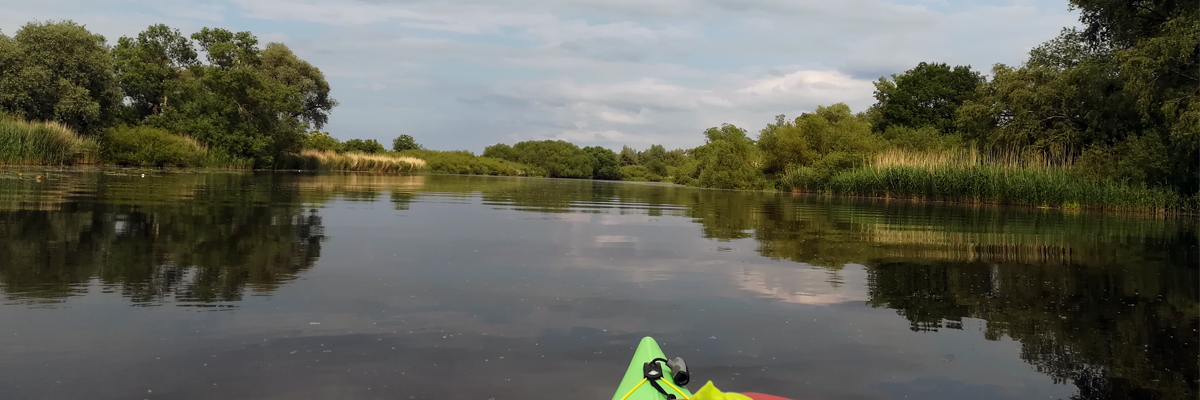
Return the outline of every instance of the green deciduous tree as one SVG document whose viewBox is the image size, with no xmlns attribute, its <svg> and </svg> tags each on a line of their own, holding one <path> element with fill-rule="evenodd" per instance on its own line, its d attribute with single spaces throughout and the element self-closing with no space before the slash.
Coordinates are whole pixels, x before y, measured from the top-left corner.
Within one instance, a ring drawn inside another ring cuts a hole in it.
<svg viewBox="0 0 1200 400">
<path fill-rule="evenodd" d="M 1165 178 L 1184 193 L 1200 193 L 1200 121 L 1200 28 L 1200 3 L 1193 1 L 1143 1 L 1133 2 L 1113 0 L 1071 0 L 1071 6 L 1080 10 L 1081 20 L 1085 25 L 1084 35 L 1093 48 L 1112 49 L 1124 85 L 1123 92 L 1130 96 L 1147 127 L 1143 137 L 1156 137 L 1163 141 L 1167 152 L 1159 157 L 1170 159 L 1169 176 Z"/>
<path fill-rule="evenodd" d="M 593 162 L 592 178 L 604 180 L 622 180 L 622 174 L 620 162 L 616 153 L 609 149 L 597 146 L 584 147 L 583 150 L 592 156 Z"/>
<path fill-rule="evenodd" d="M 517 155 L 513 150 L 512 146 L 502 143 L 486 147 L 481 156 L 495 158 L 512 162 L 518 162 L 519 157 Z"/>
<path fill-rule="evenodd" d="M 85 135 L 95 135 L 113 122 L 114 112 L 120 101 L 120 90 L 114 77 L 113 61 L 104 37 L 90 32 L 86 28 L 71 21 L 25 24 L 11 39 L 0 33 L 0 110 L 29 120 L 58 121 Z"/>
<path fill-rule="evenodd" d="M 546 140 L 542 141 L 526 141 L 515 144 L 512 149 L 517 156 L 516 162 L 540 168 L 546 171 L 550 177 L 569 178 L 591 178 L 593 170 L 593 160 L 592 156 L 575 145 L 565 141 Z"/>
<path fill-rule="evenodd" d="M 117 81 L 130 103 L 132 122 L 140 122 L 150 116 L 162 113 L 164 107 L 181 87 L 179 83 L 190 68 L 198 65 L 197 54 L 190 39 L 182 35 L 178 30 L 159 24 L 150 27 L 135 38 L 121 37 L 113 51 Z"/>
<path fill-rule="evenodd" d="M 312 127 L 319 128 L 327 121 L 329 111 L 337 104 L 329 95 L 329 86 L 319 69 L 298 58 L 285 46 L 273 43 L 260 50 L 257 38 L 249 32 L 233 32 L 222 29 L 204 28 L 187 39 L 165 26 L 155 25 L 134 39 L 122 38 L 115 53 L 122 84 L 128 89 L 134 120 L 193 137 L 211 148 L 216 148 L 236 157 L 254 159 L 257 166 L 271 166 L 278 155 L 298 152 L 308 140 L 305 132 Z M 196 54 L 203 52 L 206 62 L 196 61 Z"/>
<path fill-rule="evenodd" d="M 322 151 L 343 151 L 343 145 L 335 138 L 331 137 L 328 132 L 313 130 L 307 134 L 304 143 L 304 149 Z"/>
<path fill-rule="evenodd" d="M 984 78 L 968 66 L 957 66 L 952 68 L 945 63 L 922 63 L 900 75 L 892 75 L 892 81 L 881 77 L 875 84 L 875 97 L 877 101 L 876 106 L 879 110 L 879 120 L 875 130 L 882 131 L 893 125 L 916 127 L 932 126 L 944 133 L 953 133 L 956 110 L 965 101 L 969 100 L 975 96 L 977 86 Z"/>
<path fill-rule="evenodd" d="M 697 163 L 697 177 L 699 186 L 727 189 L 761 189 L 765 185 L 758 167 L 760 155 L 753 140 L 747 137 L 744 130 L 730 124 L 725 124 L 720 127 L 713 127 L 705 131 L 706 144 L 693 150 Z"/>
<path fill-rule="evenodd" d="M 768 173 L 778 173 L 783 171 L 789 166 L 811 166 L 826 155 L 837 152 L 865 156 L 877 151 L 882 145 L 877 137 L 872 134 L 870 124 L 851 113 L 850 107 L 842 102 L 826 107 L 821 105 L 813 112 L 804 114 L 792 121 L 787 121 L 783 115 L 777 116 L 776 121 L 762 130 L 757 144 L 763 155 L 763 170 Z"/>
<path fill-rule="evenodd" d="M 416 150 L 423 148 L 418 144 L 417 144 L 412 136 L 406 134 L 402 134 L 396 138 L 393 142 L 392 150 L 397 152 L 407 150 Z"/>
<path fill-rule="evenodd" d="M 620 153 L 620 159 L 622 166 L 636 165 L 640 165 L 638 154 L 638 152 L 628 146 L 623 146 L 623 147 Z"/>
<path fill-rule="evenodd" d="M 373 139 L 364 140 L 362 139 L 351 139 L 342 143 L 342 149 L 347 152 L 358 152 L 370 154 L 382 153 L 386 151 L 383 145 Z"/>
<path fill-rule="evenodd" d="M 299 92 L 301 104 L 301 108 L 292 115 L 307 123 L 318 130 L 328 122 L 329 113 L 338 102 L 329 96 L 330 87 L 321 71 L 307 62 L 297 57 L 286 45 L 279 43 L 270 43 L 261 51 L 261 69 L 266 76 Z"/>
</svg>

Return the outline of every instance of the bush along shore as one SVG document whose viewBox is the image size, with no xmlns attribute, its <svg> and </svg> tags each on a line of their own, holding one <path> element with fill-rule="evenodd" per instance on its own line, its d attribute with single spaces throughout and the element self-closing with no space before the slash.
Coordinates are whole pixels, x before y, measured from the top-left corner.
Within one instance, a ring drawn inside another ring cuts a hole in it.
<svg viewBox="0 0 1200 400">
<path fill-rule="evenodd" d="M 875 81 L 874 105 L 855 113 L 844 103 L 816 107 L 793 118 L 778 115 L 755 134 L 727 123 L 702 131 L 704 144 L 691 149 L 582 147 L 565 141 L 542 140 L 490 145 L 482 152 L 428 150 L 407 134 L 394 138 L 389 149 L 374 139 L 339 140 L 322 131 L 337 103 L 322 72 L 281 43 L 260 44 L 254 34 L 207 27 L 188 35 L 164 25 L 153 25 L 135 37 L 122 37 L 113 45 L 72 21 L 29 23 L 10 37 L 0 33 L 0 87 L 13 92 L 0 93 L 0 164 L 105 164 L 150 167 L 209 167 L 441 173 L 665 182 L 718 189 L 777 190 L 839 195 L 1159 214 L 1200 214 L 1200 88 L 1200 52 L 1195 52 L 1200 2 L 1177 2 L 1148 6 L 1156 17 L 1152 22 L 1121 10 L 1118 3 L 1067 0 L 1081 11 L 1083 23 L 1030 50 L 1028 59 L 1015 66 L 996 64 L 987 77 L 971 67 L 929 62 Z"/>
</svg>

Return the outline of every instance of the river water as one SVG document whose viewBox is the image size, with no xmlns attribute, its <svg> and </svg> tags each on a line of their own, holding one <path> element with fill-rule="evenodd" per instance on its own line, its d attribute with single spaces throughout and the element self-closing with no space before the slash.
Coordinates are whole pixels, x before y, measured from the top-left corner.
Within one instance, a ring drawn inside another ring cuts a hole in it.
<svg viewBox="0 0 1200 400">
<path fill-rule="evenodd" d="M 0 171 L 0 399 L 610 399 L 640 337 L 653 336 L 670 357 L 684 357 L 693 373 L 693 391 L 709 379 L 725 391 L 756 391 L 799 399 L 1193 399 L 1197 396 L 1200 271 L 1196 221 L 1067 213 L 1063 211 L 841 199 L 771 193 L 701 190 L 667 185 L 514 178 L 329 174 L 69 170 L 15 171 Z"/>
</svg>

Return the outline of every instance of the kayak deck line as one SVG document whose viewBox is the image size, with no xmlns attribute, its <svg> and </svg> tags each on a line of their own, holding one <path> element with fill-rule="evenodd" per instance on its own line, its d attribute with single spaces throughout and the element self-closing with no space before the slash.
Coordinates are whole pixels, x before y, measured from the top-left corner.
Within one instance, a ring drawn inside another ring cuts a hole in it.
<svg viewBox="0 0 1200 400">
<path fill-rule="evenodd" d="M 642 339 L 636 349 L 626 372 L 612 398 L 614 400 L 662 400 L 669 397 L 675 397 L 674 393 L 670 394 L 656 383 L 663 383 L 671 390 L 677 393 L 680 399 L 688 399 L 692 397 L 692 393 L 685 387 L 671 382 L 675 377 L 668 378 L 669 374 L 663 374 L 662 372 L 671 370 L 666 357 L 656 341 L 652 338 L 647 336 Z M 686 379 L 678 382 L 686 384 Z"/>
</svg>

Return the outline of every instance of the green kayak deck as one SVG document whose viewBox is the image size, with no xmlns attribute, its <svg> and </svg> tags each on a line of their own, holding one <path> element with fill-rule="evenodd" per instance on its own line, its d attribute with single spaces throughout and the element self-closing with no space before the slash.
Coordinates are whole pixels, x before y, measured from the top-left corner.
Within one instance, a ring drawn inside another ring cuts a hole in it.
<svg viewBox="0 0 1200 400">
<path fill-rule="evenodd" d="M 641 340 L 627 369 L 614 395 L 612 400 L 661 400 L 666 397 L 657 391 L 650 383 L 642 384 L 644 376 L 643 365 L 657 358 L 667 359 L 655 340 L 650 337 L 646 337 Z M 685 394 L 681 396 L 665 384 L 660 381 L 660 385 L 667 391 L 674 394 L 678 398 L 688 398 L 693 394 L 684 387 L 674 386 Z M 669 369 L 665 362 L 659 361 L 665 375 L 669 375 Z"/>
</svg>

